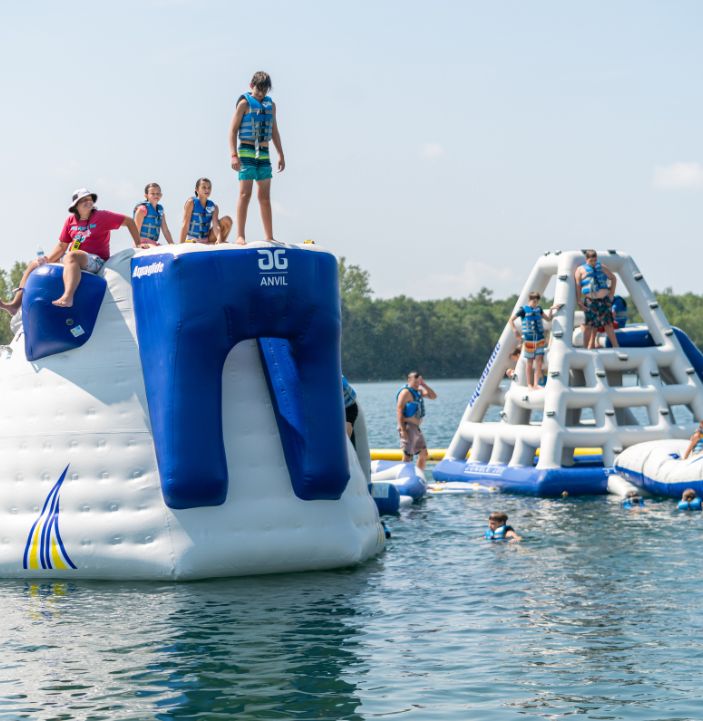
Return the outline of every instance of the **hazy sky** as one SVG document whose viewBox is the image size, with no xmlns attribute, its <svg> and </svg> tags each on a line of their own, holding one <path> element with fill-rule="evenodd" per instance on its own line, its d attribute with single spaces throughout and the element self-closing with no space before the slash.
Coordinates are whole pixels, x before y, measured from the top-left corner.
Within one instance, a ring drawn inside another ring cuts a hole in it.
<svg viewBox="0 0 703 721">
<path fill-rule="evenodd" d="M 368 270 L 377 296 L 461 297 L 488 285 L 499 298 L 519 289 L 537 256 L 550 248 L 615 247 L 633 254 L 653 287 L 700 293 L 703 243 L 703 101 L 701 91 L 703 4 L 695 0 L 631 0 L 463 2 L 315 2 L 303 0 L 255 2 L 149 0 L 72 4 L 26 0 L 22 3 L 3 2 L 0 32 L 0 80 L 2 86 L 0 208 L 5 221 L 0 268 L 55 245 L 73 188 L 86 185 L 99 194 L 99 207 L 130 214 L 148 180 L 161 182 L 168 222 L 176 234 L 184 202 L 199 175 L 211 177 L 222 214 L 234 214 L 238 181 L 230 168 L 227 132 L 234 104 L 256 70 L 267 70 L 271 75 L 288 169 L 273 180 L 275 236 L 291 243 L 310 238 Z M 248 238 L 262 237 L 257 204 L 252 200 Z M 130 244 L 126 230 L 113 234 L 113 252 Z"/>
</svg>

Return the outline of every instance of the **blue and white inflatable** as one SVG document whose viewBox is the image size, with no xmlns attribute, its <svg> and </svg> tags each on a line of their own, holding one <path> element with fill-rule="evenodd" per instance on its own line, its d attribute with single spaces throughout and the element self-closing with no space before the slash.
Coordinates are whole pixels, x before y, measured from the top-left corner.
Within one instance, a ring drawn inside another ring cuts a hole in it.
<svg viewBox="0 0 703 721">
<path fill-rule="evenodd" d="M 186 579 L 332 568 L 361 562 L 383 549 L 384 535 L 363 471 L 345 435 L 340 362 L 340 310 L 335 257 L 315 247 L 256 243 L 246 247 L 183 245 L 117 253 L 106 264 L 101 277 L 83 274 L 73 309 L 56 308 L 50 302 L 61 294 L 61 265 L 45 265 L 32 274 L 23 298 L 22 327 L 0 361 L 0 576 L 117 579 Z"/>
<path fill-rule="evenodd" d="M 371 478 L 370 491 L 376 502 L 380 513 L 397 513 L 399 508 L 408 506 L 424 497 L 427 493 L 427 484 L 423 470 L 411 462 L 402 462 L 383 460 L 373 460 L 371 464 Z"/>
</svg>

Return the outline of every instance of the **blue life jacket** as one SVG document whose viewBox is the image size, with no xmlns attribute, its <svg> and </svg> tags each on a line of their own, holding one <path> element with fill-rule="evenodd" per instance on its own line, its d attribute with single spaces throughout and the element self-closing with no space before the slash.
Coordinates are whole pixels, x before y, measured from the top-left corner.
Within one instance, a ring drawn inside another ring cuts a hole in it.
<svg viewBox="0 0 703 721">
<path fill-rule="evenodd" d="M 543 312 L 540 306 L 533 308 L 528 305 L 522 306 L 523 315 L 522 319 L 522 331 L 523 339 L 532 341 L 544 338 L 544 331 L 542 317 Z"/>
<path fill-rule="evenodd" d="M 628 315 L 628 308 L 626 300 L 617 294 L 613 299 L 612 306 L 612 311 L 619 328 L 623 328 L 626 326 Z"/>
<path fill-rule="evenodd" d="M 512 527 L 504 524 L 504 525 L 497 528 L 495 530 L 487 529 L 485 533 L 485 539 L 490 540 L 508 540 L 506 535 L 508 531 L 515 531 Z"/>
<path fill-rule="evenodd" d="M 678 504 L 678 510 L 685 511 L 701 511 L 703 508 L 703 504 L 700 498 L 695 498 L 691 501 L 687 501 L 681 500 Z"/>
<path fill-rule="evenodd" d="M 344 375 L 342 375 L 342 386 L 343 390 L 344 404 L 345 408 L 352 406 L 356 401 L 356 392 L 353 388 L 349 383 Z"/>
<path fill-rule="evenodd" d="M 622 503 L 622 508 L 628 510 L 633 508 L 636 506 L 640 507 L 644 507 L 645 503 L 641 496 L 634 504 L 631 498 L 625 499 Z"/>
<path fill-rule="evenodd" d="M 407 418 L 414 417 L 421 418 L 425 416 L 424 398 L 421 392 L 406 384 L 398 392 L 396 396 L 396 401 L 402 391 L 407 389 L 413 397 L 413 400 L 406 403 L 403 412 L 403 416 Z"/>
<path fill-rule="evenodd" d="M 248 104 L 249 109 L 242 119 L 239 130 L 240 141 L 247 143 L 253 143 L 258 151 L 260 143 L 268 142 L 272 139 L 273 119 L 273 100 L 266 95 L 260 103 L 251 93 L 247 92 L 239 97 L 237 104 L 244 98 Z"/>
<path fill-rule="evenodd" d="M 140 237 L 144 238 L 152 242 L 158 242 L 164 211 L 163 206 L 158 203 L 155 210 L 151 203 L 145 201 L 137 204 L 134 209 L 133 214 L 136 217 L 136 211 L 141 207 L 146 207 L 146 214 L 143 220 L 140 230 Z"/>
<path fill-rule="evenodd" d="M 207 238 L 211 228 L 213 214 L 215 209 L 215 203 L 208 199 L 204 208 L 197 196 L 193 197 L 193 205 L 187 237 L 190 238 L 202 239 Z"/>
<path fill-rule="evenodd" d="M 586 271 L 580 282 L 582 295 L 586 296 L 592 294 L 609 287 L 609 280 L 607 275 L 603 272 L 600 261 L 597 261 L 594 267 L 587 263 L 585 263 L 580 267 Z"/>
<path fill-rule="evenodd" d="M 694 447 L 692 451 L 692 454 L 698 454 L 698 453 L 703 451 L 703 434 Z"/>
</svg>

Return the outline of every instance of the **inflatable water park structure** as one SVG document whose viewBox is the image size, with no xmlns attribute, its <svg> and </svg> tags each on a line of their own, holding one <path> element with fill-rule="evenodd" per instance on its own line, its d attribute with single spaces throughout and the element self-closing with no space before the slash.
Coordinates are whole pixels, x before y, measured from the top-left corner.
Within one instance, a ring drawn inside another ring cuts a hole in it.
<svg viewBox="0 0 703 721">
<path fill-rule="evenodd" d="M 0 577 L 39 578 L 184 579 L 334 568 L 358 563 L 382 551 L 385 533 L 368 489 L 368 446 L 363 469 L 346 435 L 341 385 L 339 275 L 335 256 L 313 245 L 297 246 L 259 242 L 244 247 L 188 244 L 116 253 L 97 276 L 83 272 L 73 308 L 58 308 L 50 302 L 62 294 L 62 265 L 46 264 L 32 273 L 24 291 L 21 323 L 11 344 L 0 353 Z"/>
<path fill-rule="evenodd" d="M 553 318 L 545 364 L 548 368 L 546 385 L 536 390 L 527 389 L 525 359 L 520 356 L 513 381 L 506 387 L 505 376 L 517 343 L 511 323 L 506 325 L 470 400 L 444 459 L 433 469 L 436 482 L 476 482 L 502 490 L 547 496 L 604 493 L 617 456 L 625 449 L 644 442 L 688 438 L 695 428 L 694 419 L 703 418 L 703 356 L 682 330 L 672 327 L 631 256 L 612 250 L 599 252 L 599 258 L 617 277 L 617 291 L 626 288 L 630 303 L 643 319 L 643 324 L 616 331 L 620 348 L 602 347 L 592 351 L 582 347 L 581 312 L 577 309 L 574 272 L 585 261 L 582 251 L 548 252 L 535 263 L 514 310 L 526 304 L 532 290 L 543 293 L 555 278 L 554 303 L 564 305 Z"/>
</svg>

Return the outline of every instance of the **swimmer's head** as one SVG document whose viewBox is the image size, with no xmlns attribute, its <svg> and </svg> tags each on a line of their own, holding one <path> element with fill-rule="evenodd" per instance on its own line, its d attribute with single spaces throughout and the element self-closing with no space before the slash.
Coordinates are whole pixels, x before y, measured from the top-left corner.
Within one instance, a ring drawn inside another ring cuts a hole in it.
<svg viewBox="0 0 703 721">
<path fill-rule="evenodd" d="M 682 500 L 685 501 L 690 501 L 688 502 L 695 500 L 696 496 L 696 493 L 694 489 L 685 489 L 682 495 Z"/>
<path fill-rule="evenodd" d="M 489 528 L 494 529 L 498 528 L 506 524 L 508 519 L 508 515 L 503 512 L 492 512 L 488 518 L 488 522 Z"/>
</svg>

